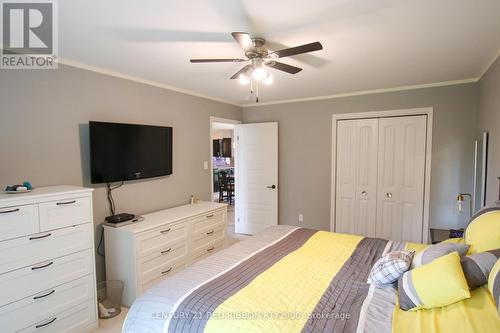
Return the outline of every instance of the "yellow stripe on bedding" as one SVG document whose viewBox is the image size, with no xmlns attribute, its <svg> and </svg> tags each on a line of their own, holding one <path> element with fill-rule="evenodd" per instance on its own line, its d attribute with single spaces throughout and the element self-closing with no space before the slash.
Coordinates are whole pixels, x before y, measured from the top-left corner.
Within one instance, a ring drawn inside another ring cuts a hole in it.
<svg viewBox="0 0 500 333">
<path fill-rule="evenodd" d="M 437 333 L 448 332 L 459 333 L 482 332 L 500 332 L 500 318 L 486 285 L 475 290 L 471 291 L 471 298 L 443 307 L 425 310 L 411 311 L 402 311 L 397 303 L 393 315 L 393 327 L 392 332 L 397 333 Z"/>
<path fill-rule="evenodd" d="M 300 332 L 308 319 L 307 316 L 312 312 L 333 278 L 352 254 L 363 237 L 359 236 L 318 231 L 300 248 L 286 256 L 256 278 L 248 285 L 217 307 L 205 327 L 205 332 L 213 333 L 232 332 Z"/>
</svg>

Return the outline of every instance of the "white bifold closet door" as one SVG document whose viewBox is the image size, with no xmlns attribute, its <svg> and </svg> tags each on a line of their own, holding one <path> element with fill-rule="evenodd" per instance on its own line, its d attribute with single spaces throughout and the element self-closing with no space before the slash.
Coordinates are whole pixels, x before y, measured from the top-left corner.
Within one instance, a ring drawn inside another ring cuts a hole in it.
<svg viewBox="0 0 500 333">
<path fill-rule="evenodd" d="M 375 237 L 376 233 L 377 181 L 378 119 L 363 119 L 359 120 L 349 120 L 337 122 L 337 166 L 336 170 L 337 176 L 336 232 L 357 234 Z"/>
<path fill-rule="evenodd" d="M 379 123 L 378 201 L 377 210 L 377 237 L 395 240 L 417 242 L 422 242 L 422 236 L 424 200 L 424 191 L 426 148 L 426 116 L 414 116 L 410 117 L 380 118 Z"/>
<path fill-rule="evenodd" d="M 426 145 L 426 116 L 401 117 L 346 120 L 337 121 L 335 231 L 401 241 L 422 242 Z"/>
</svg>

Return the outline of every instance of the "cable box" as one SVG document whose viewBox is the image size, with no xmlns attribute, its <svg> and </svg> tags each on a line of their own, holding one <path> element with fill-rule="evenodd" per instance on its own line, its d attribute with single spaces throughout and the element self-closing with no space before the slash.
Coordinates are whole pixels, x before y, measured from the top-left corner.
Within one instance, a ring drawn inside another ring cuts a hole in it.
<svg viewBox="0 0 500 333">
<path fill-rule="evenodd" d="M 135 217 L 135 215 L 134 214 L 122 213 L 120 214 L 118 214 L 106 217 L 105 220 L 110 223 L 119 223 L 129 221 L 129 220 L 133 220 Z"/>
<path fill-rule="evenodd" d="M 116 228 L 131 224 L 143 221 L 145 217 L 132 215 L 132 219 L 130 219 L 120 222 L 109 222 L 107 218 L 103 225 Z M 130 215 L 132 214 L 127 214 Z"/>
</svg>

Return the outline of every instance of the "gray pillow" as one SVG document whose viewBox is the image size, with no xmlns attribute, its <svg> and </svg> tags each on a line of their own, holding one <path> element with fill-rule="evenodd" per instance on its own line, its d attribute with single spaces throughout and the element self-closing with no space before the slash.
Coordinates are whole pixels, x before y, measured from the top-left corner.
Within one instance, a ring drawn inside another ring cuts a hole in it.
<svg viewBox="0 0 500 333">
<path fill-rule="evenodd" d="M 414 255 L 412 263 L 412 267 L 418 267 L 429 263 L 435 259 L 448 254 L 457 251 L 461 258 L 467 253 L 469 246 L 465 244 L 459 243 L 438 243 L 430 246 L 424 250 L 419 252 Z"/>
<path fill-rule="evenodd" d="M 477 288 L 487 283 L 489 275 L 498 258 L 500 257 L 500 249 L 497 249 L 462 257 L 461 263 L 469 288 L 472 290 Z"/>
</svg>

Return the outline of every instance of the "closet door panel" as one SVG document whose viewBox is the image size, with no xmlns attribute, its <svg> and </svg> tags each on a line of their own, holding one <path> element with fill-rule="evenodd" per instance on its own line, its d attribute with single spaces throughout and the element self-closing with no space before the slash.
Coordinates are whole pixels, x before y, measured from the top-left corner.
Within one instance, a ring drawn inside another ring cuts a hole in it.
<svg viewBox="0 0 500 333">
<path fill-rule="evenodd" d="M 376 233 L 377 185 L 377 169 L 378 147 L 378 119 L 365 119 L 357 121 L 357 135 L 358 139 L 357 152 L 358 157 L 356 182 L 356 213 L 354 229 L 354 233 L 374 237 Z"/>
<path fill-rule="evenodd" d="M 336 205 L 335 220 L 336 222 L 335 231 L 341 233 L 351 233 L 355 218 L 356 164 L 357 131 L 357 122 L 354 120 L 342 121 L 337 122 L 337 149 L 336 154 L 337 158 L 336 171 Z"/>
<path fill-rule="evenodd" d="M 349 120 L 337 122 L 337 128 L 336 201 L 336 232 L 375 236 L 377 184 L 377 177 L 378 119 L 365 119 L 361 120 Z"/>
<path fill-rule="evenodd" d="M 421 242 L 422 238 L 424 186 L 425 171 L 426 121 L 426 116 L 410 116 L 379 119 L 379 155 L 378 192 L 377 237 L 401 241 Z"/>
<path fill-rule="evenodd" d="M 404 149 L 403 153 L 402 170 L 401 198 L 402 216 L 402 240 L 407 240 L 415 242 L 421 242 L 423 222 L 424 186 L 425 172 L 426 148 L 426 116 L 416 116 L 414 117 L 406 117 L 402 120 Z"/>
<path fill-rule="evenodd" d="M 399 118 L 385 118 L 379 120 L 379 138 L 378 143 L 379 147 L 378 176 L 378 196 L 377 219 L 376 225 L 377 227 L 376 236 L 381 238 L 399 240 L 400 218 L 400 206 L 397 199 L 399 196 L 399 189 L 401 174 L 401 151 L 402 153 L 401 139 L 402 135 L 399 123 Z"/>
<path fill-rule="evenodd" d="M 394 239 L 394 234 L 398 228 L 398 224 L 397 222 L 399 214 L 399 209 L 397 202 L 390 200 L 383 200 L 378 204 L 377 210 L 376 237 L 386 239 Z"/>
</svg>

